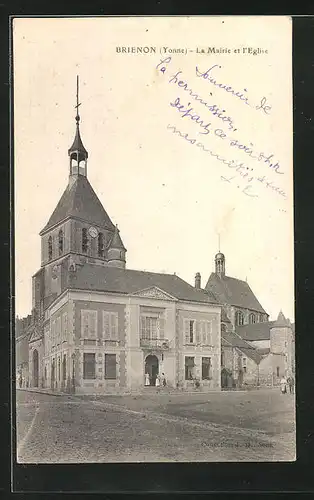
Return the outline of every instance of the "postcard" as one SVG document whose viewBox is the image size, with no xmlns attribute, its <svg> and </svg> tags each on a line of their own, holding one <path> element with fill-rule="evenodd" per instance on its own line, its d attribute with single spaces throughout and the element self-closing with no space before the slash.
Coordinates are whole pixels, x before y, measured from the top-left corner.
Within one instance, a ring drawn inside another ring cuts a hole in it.
<svg viewBox="0 0 314 500">
<path fill-rule="evenodd" d="M 16 392 L 16 458 L 22 464 L 173 462 L 272 462 L 296 460 L 295 417 L 295 363 L 292 123 L 292 20 L 286 16 L 231 16 L 157 17 L 20 17 L 13 20 L 14 219 L 15 229 L 15 364 L 13 382 Z"/>
</svg>

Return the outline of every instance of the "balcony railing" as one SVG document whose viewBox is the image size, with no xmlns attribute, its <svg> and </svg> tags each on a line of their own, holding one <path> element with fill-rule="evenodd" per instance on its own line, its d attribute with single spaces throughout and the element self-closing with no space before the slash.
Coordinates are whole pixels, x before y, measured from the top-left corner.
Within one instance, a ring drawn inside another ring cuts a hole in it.
<svg viewBox="0 0 314 500">
<path fill-rule="evenodd" d="M 140 346 L 142 347 L 160 349 L 169 349 L 169 340 L 167 339 L 152 339 L 140 338 Z"/>
</svg>

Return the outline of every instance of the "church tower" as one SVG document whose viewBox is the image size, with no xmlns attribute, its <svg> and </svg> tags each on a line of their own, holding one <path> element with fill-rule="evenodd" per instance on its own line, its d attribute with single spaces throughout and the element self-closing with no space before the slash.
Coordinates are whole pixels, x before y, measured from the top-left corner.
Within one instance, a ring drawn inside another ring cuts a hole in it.
<svg viewBox="0 0 314 500">
<path fill-rule="evenodd" d="M 66 268 L 86 263 L 102 266 L 106 265 L 124 267 L 126 250 L 119 234 L 115 236 L 117 231 L 115 226 L 106 212 L 87 178 L 87 167 L 88 153 L 83 144 L 80 133 L 79 94 L 79 81 L 77 76 L 76 113 L 76 127 L 74 141 L 68 151 L 69 161 L 69 179 L 68 184 L 57 205 L 47 223 L 40 233 L 41 239 L 41 267 L 44 275 L 43 279 L 45 284 L 45 295 L 53 295 L 58 292 L 61 278 L 61 267 Z M 112 255 L 119 249 L 120 253 Z"/>
</svg>

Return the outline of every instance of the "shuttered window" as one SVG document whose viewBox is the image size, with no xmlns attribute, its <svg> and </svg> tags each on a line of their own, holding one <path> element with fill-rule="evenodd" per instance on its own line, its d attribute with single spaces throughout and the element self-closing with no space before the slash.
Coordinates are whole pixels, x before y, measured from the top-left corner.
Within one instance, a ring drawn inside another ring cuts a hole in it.
<svg viewBox="0 0 314 500">
<path fill-rule="evenodd" d="M 191 344 L 193 343 L 207 345 L 212 345 L 212 321 L 200 321 L 185 319 L 184 322 L 184 332 L 185 344 Z"/>
<path fill-rule="evenodd" d="M 59 316 L 56 321 L 56 340 L 57 344 L 60 344 L 61 342 L 61 316 Z"/>
<path fill-rule="evenodd" d="M 83 356 L 83 378 L 86 379 L 95 379 L 95 353 L 84 353 Z"/>
<path fill-rule="evenodd" d="M 84 338 L 96 338 L 97 328 L 97 311 L 85 310 L 81 310 L 81 337 Z"/>
<path fill-rule="evenodd" d="M 207 380 L 211 379 L 211 358 L 209 357 L 202 357 L 202 378 L 203 380 Z"/>
<path fill-rule="evenodd" d="M 116 355 L 114 354 L 105 354 L 105 379 L 116 379 L 116 371 L 117 373 L 116 366 Z"/>
<path fill-rule="evenodd" d="M 106 340 L 112 340 L 117 341 L 118 339 L 118 313 L 114 312 L 110 312 L 104 311 L 103 314 L 103 338 Z"/>
<path fill-rule="evenodd" d="M 194 376 L 194 368 L 195 366 L 194 357 L 185 356 L 185 380 L 193 380 Z"/>
</svg>

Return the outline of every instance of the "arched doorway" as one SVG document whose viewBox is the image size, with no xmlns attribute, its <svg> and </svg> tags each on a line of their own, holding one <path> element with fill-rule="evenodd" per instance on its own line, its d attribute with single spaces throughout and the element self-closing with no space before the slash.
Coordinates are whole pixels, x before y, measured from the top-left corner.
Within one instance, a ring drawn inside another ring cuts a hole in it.
<svg viewBox="0 0 314 500">
<path fill-rule="evenodd" d="M 151 386 L 155 386 L 156 382 L 156 378 L 159 371 L 159 362 L 157 356 L 153 355 L 148 355 L 145 360 L 145 374 L 148 373 Z"/>
<path fill-rule="evenodd" d="M 35 349 L 33 352 L 33 387 L 38 387 L 39 377 L 39 372 L 38 374 L 39 368 L 38 355 L 38 351 Z"/>
</svg>

